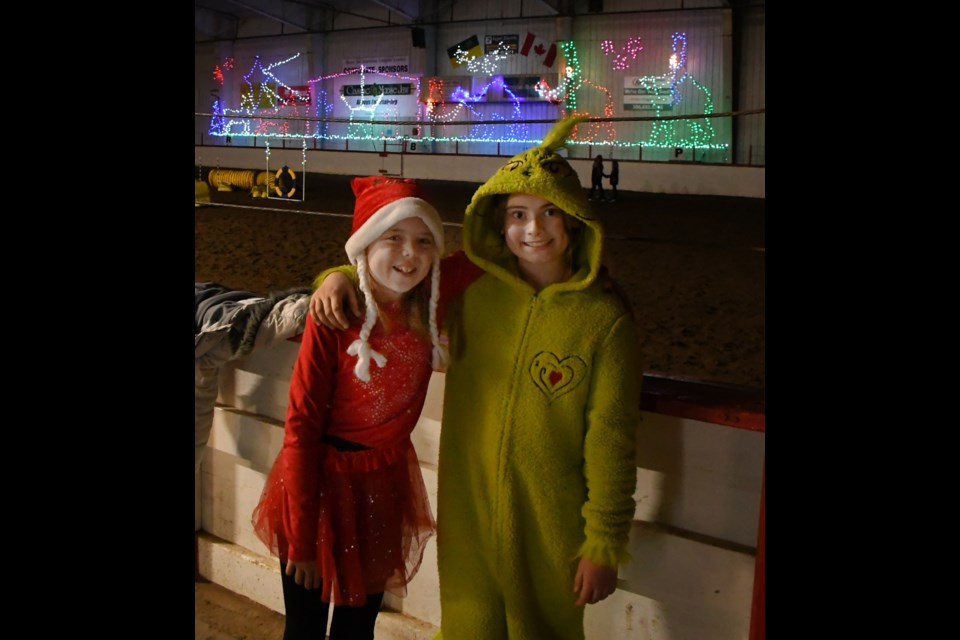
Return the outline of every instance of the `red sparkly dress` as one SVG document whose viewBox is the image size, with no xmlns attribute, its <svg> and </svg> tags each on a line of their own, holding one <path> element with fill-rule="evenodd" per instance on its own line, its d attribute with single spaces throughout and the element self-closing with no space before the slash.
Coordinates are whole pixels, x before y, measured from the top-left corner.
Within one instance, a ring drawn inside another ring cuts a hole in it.
<svg viewBox="0 0 960 640">
<path fill-rule="evenodd" d="M 255 532 L 285 566 L 288 557 L 296 561 L 316 560 L 322 577 L 321 600 L 339 605 L 361 606 L 367 594 L 388 591 L 402 597 L 419 568 L 427 540 L 436 533 L 436 525 L 410 435 L 420 416 L 432 371 L 430 340 L 407 328 L 396 305 L 381 307 L 381 316 L 370 335 L 370 346 L 388 358 L 383 368 L 371 362 L 369 383 L 359 380 L 354 373 L 356 358 L 347 354 L 347 348 L 359 335 L 362 318 L 345 331 L 333 331 L 307 320 L 297 361 L 291 378 L 283 444 L 252 517 Z M 336 438 L 368 447 L 362 450 L 344 450 Z M 384 316 L 395 329 L 385 333 Z"/>
</svg>

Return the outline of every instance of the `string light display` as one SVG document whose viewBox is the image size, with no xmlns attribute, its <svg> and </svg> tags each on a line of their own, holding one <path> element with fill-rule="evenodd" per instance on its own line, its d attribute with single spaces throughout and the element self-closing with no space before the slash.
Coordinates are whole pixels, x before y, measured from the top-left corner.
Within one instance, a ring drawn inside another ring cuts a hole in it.
<svg viewBox="0 0 960 640">
<path fill-rule="evenodd" d="M 364 99 L 369 95 L 366 89 L 366 67 L 362 64 L 359 69 L 360 79 L 360 89 L 359 98 L 355 101 L 360 103 L 359 106 L 351 105 L 344 92 L 339 95 L 340 99 L 350 112 L 351 128 L 355 127 L 358 123 L 354 122 L 354 118 L 356 114 L 365 112 L 369 114 L 369 119 L 373 120 L 380 105 L 384 97 L 384 92 L 374 90 L 375 98 L 371 100 Z M 357 135 L 369 135 L 371 131 L 358 127 L 354 133 Z"/>
<path fill-rule="evenodd" d="M 424 117 L 434 123 L 438 123 L 443 125 L 452 120 L 463 110 L 465 105 L 461 102 L 455 107 L 448 111 L 446 105 L 444 86 L 444 81 L 433 78 L 428 79 L 428 94 L 425 102 L 424 111 Z"/>
<path fill-rule="evenodd" d="M 617 133 L 613 122 L 607 121 L 605 122 L 591 122 L 580 124 L 571 136 L 575 138 L 581 138 L 594 142 L 601 141 L 605 144 L 611 144 L 616 141 Z M 605 98 L 603 109 L 604 118 L 614 118 L 614 109 L 613 96 L 607 88 L 595 84 L 588 80 L 582 80 L 580 87 L 585 84 L 604 94 Z M 588 118 L 594 115 L 588 112 L 582 113 L 575 113 L 570 115 L 583 115 Z"/>
<path fill-rule="evenodd" d="M 560 78 L 556 88 L 551 89 L 545 80 L 541 80 L 537 85 L 537 93 L 544 99 L 556 104 L 565 103 L 568 109 L 573 113 L 577 113 L 576 92 L 581 83 L 581 70 L 576 48 L 572 41 L 560 41 L 559 45 L 565 61 L 560 68 Z"/>
<path fill-rule="evenodd" d="M 227 121 L 224 115 L 224 108 L 220 97 L 218 95 L 214 100 L 212 108 L 214 115 L 211 120 L 209 132 L 215 135 L 226 135 L 227 127 Z M 214 80 L 224 87 L 224 77 L 223 70 L 225 69 L 229 71 L 233 69 L 234 58 L 228 56 L 223 63 L 223 68 L 219 65 L 215 65 L 213 74 Z"/>
<path fill-rule="evenodd" d="M 292 88 L 279 79 L 273 70 L 299 57 L 300 52 L 288 58 L 263 67 L 257 54 L 249 71 L 241 77 L 247 88 L 242 92 L 240 109 L 227 109 L 220 100 L 215 100 L 214 113 L 209 132 L 214 135 L 251 136 L 290 136 L 289 121 L 279 122 L 285 116 L 297 117 L 307 115 L 303 109 L 309 102 L 309 95 Z M 222 86 L 224 82 L 223 70 L 232 70 L 234 66 L 233 58 L 228 58 L 221 67 L 215 67 L 214 76 Z M 257 116 L 254 120 L 243 116 Z M 264 118 L 275 115 L 276 119 Z M 282 90 L 283 96 L 277 90 Z"/>
<path fill-rule="evenodd" d="M 228 71 L 233 69 L 234 59 L 231 57 L 227 57 L 223 64 L 223 68 L 222 70 L 220 65 L 216 65 L 213 73 L 215 81 L 218 81 L 222 87 L 224 83 L 223 69 Z"/>
<path fill-rule="evenodd" d="M 465 52 L 458 48 L 455 53 L 455 59 L 459 65 L 466 65 L 468 70 L 472 73 L 478 75 L 493 75 L 496 71 L 498 67 L 498 63 L 506 58 L 510 54 L 510 50 L 500 41 L 495 50 L 480 57 L 470 56 Z"/>
<path fill-rule="evenodd" d="M 264 90 L 273 106 L 296 105 L 300 92 L 283 83 L 271 70 L 281 66 L 299 57 L 299 52 L 288 58 L 272 64 L 265 68 L 261 64 L 259 55 L 255 56 L 254 62 L 249 72 L 243 76 L 243 80 L 251 88 L 247 94 L 252 100 L 255 93 L 261 94 L 260 102 L 264 102 L 262 95 Z M 282 99 L 274 87 L 282 87 L 291 98 Z M 259 81 L 256 87 L 251 79 L 259 71 L 264 79 Z M 252 110 L 257 107 L 251 104 L 248 108 Z M 241 109 L 245 105 L 241 104 Z"/>
<path fill-rule="evenodd" d="M 522 113 L 520 105 L 521 99 L 506 85 L 502 76 L 496 76 L 489 82 L 475 95 L 468 94 L 460 85 L 451 93 L 451 99 L 455 101 L 470 112 L 474 120 L 484 120 L 484 114 L 475 109 L 471 104 L 481 102 L 486 102 L 488 93 L 493 89 L 498 89 L 508 95 L 512 106 L 514 124 L 508 126 L 508 140 L 515 140 L 521 138 L 525 133 L 526 127 L 515 121 L 522 120 Z M 502 130 L 503 126 L 497 125 L 475 124 L 471 126 L 470 137 L 477 140 L 490 141 L 495 139 L 493 129 Z M 494 112 L 488 115 L 490 120 L 508 121 L 506 117 L 502 114 Z"/>
<path fill-rule="evenodd" d="M 315 85 L 311 85 L 316 96 L 314 113 L 319 119 L 314 124 L 314 129 L 312 133 L 308 131 L 308 135 L 320 139 L 325 138 L 328 132 L 328 122 L 322 119 L 333 116 L 334 105 L 332 101 L 328 99 L 328 95 L 326 91 Z"/>
<path fill-rule="evenodd" d="M 520 104 L 522 100 L 508 87 L 502 76 L 495 76 L 500 61 L 511 55 L 509 50 L 501 41 L 493 51 L 482 56 L 471 56 L 459 48 L 453 53 L 458 66 L 464 65 L 476 75 L 493 76 L 475 95 L 460 85 L 450 92 L 450 100 L 457 105 L 448 110 L 443 89 L 443 80 L 428 79 L 428 95 L 425 103 L 424 118 L 431 123 L 445 125 L 465 112 L 470 114 L 471 119 L 504 122 L 508 121 L 504 115 L 496 112 L 485 118 L 484 114 L 470 105 L 481 102 L 486 102 L 491 89 L 498 89 L 509 96 L 512 107 L 514 124 L 508 125 L 506 141 L 522 140 L 527 134 L 527 126 L 515 121 L 523 120 Z M 474 141 L 495 141 L 494 130 L 503 130 L 503 125 L 473 124 L 468 135 L 456 139 Z"/>
<path fill-rule="evenodd" d="M 459 142 L 484 142 L 537 144 L 542 140 L 531 138 L 524 120 L 523 98 L 515 94 L 497 71 L 501 62 L 511 53 L 501 42 L 495 50 L 483 56 L 472 56 L 458 48 L 454 58 L 474 76 L 491 76 L 477 92 L 460 85 L 448 94 L 441 78 L 427 78 L 425 98 L 421 100 L 421 77 L 377 72 L 365 66 L 308 80 L 309 91 L 297 90 L 280 80 L 278 73 L 284 65 L 300 57 L 299 53 L 264 67 L 258 54 L 248 72 L 242 76 L 244 84 L 239 110 L 226 108 L 223 97 L 214 97 L 209 133 L 216 136 L 302 138 L 305 153 L 307 138 L 335 141 L 399 142 L 409 138 L 397 129 L 384 128 L 383 121 L 415 122 L 417 141 L 438 143 Z M 615 122 L 583 122 L 568 139 L 569 145 L 603 145 L 614 148 L 669 148 L 680 146 L 707 149 L 728 149 L 728 144 L 714 142 L 716 133 L 708 118 L 675 120 L 653 120 L 650 135 L 644 140 L 618 140 Z M 538 98 L 560 106 L 563 116 L 576 115 L 594 119 L 598 115 L 578 109 L 578 95 L 582 90 L 601 93 L 603 118 L 615 118 L 614 94 L 606 87 L 585 78 L 574 41 L 558 41 L 562 57 L 557 86 L 552 88 L 542 77 L 535 87 Z M 662 117 L 667 103 L 672 116 L 684 100 L 684 92 L 698 91 L 703 94 L 705 116 L 714 112 L 711 92 L 686 71 L 686 34 L 674 33 L 672 39 L 673 51 L 666 74 L 640 77 L 637 84 L 654 97 L 669 94 L 668 102 L 654 101 L 654 117 Z M 640 36 L 631 38 L 618 50 L 612 40 L 605 40 L 599 45 L 617 72 L 626 69 L 644 49 Z M 411 83 L 410 96 L 416 101 L 415 114 L 401 116 L 397 100 L 384 102 L 387 80 Z M 326 88 L 331 81 L 359 73 L 359 93 L 351 93 L 352 104 L 342 90 L 334 99 Z M 509 112 L 484 113 L 477 109 L 478 103 L 489 103 L 492 90 L 497 90 L 509 106 Z M 214 68 L 213 77 L 222 87 L 236 64 L 230 57 Z M 327 120 L 335 115 L 337 103 L 349 113 L 346 132 Z M 307 122 L 302 133 L 291 131 L 291 121 L 285 116 L 316 116 L 316 120 Z M 469 132 L 457 125 L 455 135 L 446 135 L 449 123 L 465 119 L 471 120 Z"/>
<path fill-rule="evenodd" d="M 457 67 L 474 59 L 475 56 L 470 55 L 469 52 L 465 51 L 458 46 L 453 55 L 454 66 Z"/>
<path fill-rule="evenodd" d="M 687 82 L 703 94 L 704 100 L 703 114 L 708 115 L 714 112 L 713 98 L 709 90 L 695 79 L 686 69 L 686 56 L 687 43 L 686 34 L 678 32 L 672 35 L 672 53 L 668 61 L 668 71 L 658 76 L 645 76 L 638 79 L 638 85 L 649 94 L 659 96 L 665 92 L 669 94 L 669 102 L 654 101 L 654 112 L 656 117 L 662 117 L 665 106 L 669 105 L 672 111 L 683 102 L 683 87 Z M 661 148 L 680 147 L 707 148 L 726 148 L 726 146 L 712 142 L 717 135 L 709 118 L 703 119 L 671 120 L 654 120 L 645 146 Z"/>
<path fill-rule="evenodd" d="M 613 96 L 609 89 L 583 78 L 576 45 L 573 41 L 561 41 L 560 48 L 565 61 L 561 66 L 560 79 L 556 88 L 551 89 L 546 81 L 541 79 L 536 88 L 539 95 L 545 99 L 564 107 L 565 115 L 575 116 L 594 117 L 592 113 L 577 109 L 578 95 L 584 84 L 604 95 L 603 117 L 610 118 L 614 116 Z M 583 140 L 591 143 L 616 144 L 616 129 L 611 121 L 601 123 L 593 122 L 580 124 L 569 136 L 570 141 Z"/>
<path fill-rule="evenodd" d="M 635 60 L 637 56 L 643 49 L 640 37 L 630 37 L 620 52 L 617 52 L 611 40 L 604 40 L 601 44 L 601 49 L 608 57 L 612 54 L 615 54 L 612 70 L 625 70 L 631 61 Z"/>
<path fill-rule="evenodd" d="M 401 140 L 402 136 L 391 134 L 380 125 L 370 124 L 371 120 L 399 120 L 398 106 L 394 105 L 387 107 L 384 101 L 386 86 L 398 80 L 403 84 L 412 84 L 410 94 L 414 100 L 420 95 L 420 78 L 392 73 L 379 72 L 362 64 L 355 69 L 348 69 L 341 72 L 317 77 L 307 82 L 316 98 L 314 112 L 318 118 L 328 117 L 335 112 L 335 104 L 323 86 L 344 77 L 359 74 L 358 92 L 347 96 L 342 88 L 337 98 L 349 111 L 349 121 L 347 135 L 338 135 L 330 132 L 329 122 L 317 122 L 315 131 L 311 135 L 319 139 L 342 140 Z M 368 78 L 381 79 L 383 82 L 368 82 Z M 416 121 L 422 117 L 418 105 Z M 354 100 L 352 105 L 347 98 Z"/>
</svg>

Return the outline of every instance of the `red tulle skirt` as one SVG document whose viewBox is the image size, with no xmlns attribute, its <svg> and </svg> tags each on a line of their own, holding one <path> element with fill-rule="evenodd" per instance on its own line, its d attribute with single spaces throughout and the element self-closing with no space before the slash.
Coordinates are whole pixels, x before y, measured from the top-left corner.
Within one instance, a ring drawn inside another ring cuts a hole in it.
<svg viewBox="0 0 960 640">
<path fill-rule="evenodd" d="M 321 600 L 339 605 L 360 606 L 364 604 L 368 593 L 390 592 L 400 597 L 406 596 L 406 586 L 419 570 L 426 543 L 437 531 L 414 447 L 409 441 L 397 447 L 356 451 L 340 451 L 326 444 L 322 454 L 316 551 L 318 570 L 322 577 Z M 260 501 L 253 513 L 252 522 L 255 533 L 285 565 L 287 550 L 285 523 L 289 522 L 286 511 L 287 498 L 278 458 L 268 476 Z"/>
</svg>

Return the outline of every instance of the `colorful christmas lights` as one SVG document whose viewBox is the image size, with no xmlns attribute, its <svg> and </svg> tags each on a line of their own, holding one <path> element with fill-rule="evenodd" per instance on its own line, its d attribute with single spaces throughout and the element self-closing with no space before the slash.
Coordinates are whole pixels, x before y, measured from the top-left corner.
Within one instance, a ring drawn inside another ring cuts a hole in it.
<svg viewBox="0 0 960 640">
<path fill-rule="evenodd" d="M 521 99 L 496 74 L 500 62 L 511 53 L 502 43 L 492 52 L 480 57 L 457 50 L 456 61 L 474 75 L 492 76 L 476 93 L 460 85 L 451 93 L 447 102 L 442 79 L 428 78 L 426 99 L 420 101 L 421 77 L 375 72 L 365 66 L 308 80 L 309 92 L 287 85 L 278 76 L 282 66 L 300 57 L 299 53 L 264 67 L 258 54 L 249 71 L 241 77 L 245 85 L 239 109 L 226 109 L 223 96 L 214 96 L 209 133 L 220 136 L 258 136 L 266 138 L 302 138 L 305 153 L 307 137 L 335 141 L 359 141 L 396 142 L 407 139 L 399 127 L 391 128 L 383 122 L 393 120 L 416 129 L 418 142 L 485 142 L 535 144 L 540 140 L 530 139 Z M 615 148 L 646 147 L 656 148 L 691 147 L 706 149 L 727 149 L 729 144 L 715 142 L 716 133 L 709 118 L 652 121 L 650 134 L 645 140 L 619 141 L 614 121 L 583 123 L 569 141 L 571 145 L 602 145 Z M 562 56 L 558 85 L 552 89 L 544 78 L 535 87 L 540 98 L 560 106 L 564 115 L 582 115 L 593 119 L 600 115 L 578 110 L 578 96 L 582 90 L 602 93 L 603 119 L 616 118 L 612 91 L 584 77 L 574 42 L 558 41 Z M 704 115 L 713 113 L 713 101 L 709 90 L 686 71 L 686 35 L 678 32 L 672 35 L 673 50 L 666 74 L 641 77 L 638 84 L 654 95 L 669 94 L 670 115 L 677 115 L 676 107 L 685 102 L 694 107 L 696 93 L 702 94 Z M 388 107 L 384 101 L 384 93 L 370 76 L 375 73 L 385 79 L 408 81 L 416 106 L 414 115 L 400 114 L 396 100 Z M 644 49 L 640 36 L 631 38 L 618 50 L 612 40 L 605 40 L 599 45 L 617 72 L 626 69 Z M 330 81 L 358 72 L 360 92 L 351 103 L 341 90 L 335 101 L 328 91 Z M 496 88 L 510 106 L 510 113 L 479 111 L 478 103 L 489 103 L 489 93 Z M 214 67 L 213 77 L 222 87 L 235 64 L 231 57 Z M 448 124 L 466 119 L 471 121 L 468 130 L 457 125 L 457 135 L 437 135 L 436 125 L 445 133 Z M 337 103 L 349 113 L 346 133 L 334 121 Z M 664 104 L 655 103 L 654 117 L 663 117 Z M 306 120 L 302 133 L 290 130 L 299 120 Z M 312 115 L 304 110 L 312 103 Z"/>
<path fill-rule="evenodd" d="M 627 41 L 621 51 L 617 53 L 612 40 L 605 40 L 600 44 L 601 49 L 608 57 L 614 53 L 613 70 L 624 70 L 637 56 L 643 49 L 640 37 L 631 37 Z"/>
<path fill-rule="evenodd" d="M 672 35 L 672 53 L 668 60 L 668 71 L 658 76 L 645 76 L 638 79 L 639 86 L 645 89 L 648 94 L 659 96 L 666 91 L 670 97 L 668 104 L 672 110 L 684 101 L 684 85 L 688 83 L 703 94 L 704 105 L 701 112 L 705 115 L 713 114 L 714 108 L 711 92 L 686 71 L 686 51 L 687 45 L 686 34 L 678 32 Z M 714 141 L 716 133 L 709 118 L 699 119 L 667 120 L 654 120 L 645 146 L 664 148 L 674 147 L 719 148 Z M 654 104 L 654 117 L 661 117 L 665 105 L 657 100 Z"/>
</svg>

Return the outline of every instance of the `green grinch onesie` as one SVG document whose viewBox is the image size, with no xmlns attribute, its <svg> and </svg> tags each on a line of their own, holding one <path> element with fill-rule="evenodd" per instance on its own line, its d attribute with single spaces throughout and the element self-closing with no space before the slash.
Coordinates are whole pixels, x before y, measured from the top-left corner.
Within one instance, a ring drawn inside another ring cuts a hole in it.
<svg viewBox="0 0 960 640">
<path fill-rule="evenodd" d="M 581 555 L 601 564 L 615 565 L 628 559 L 626 548 L 634 510 L 636 428 L 639 421 L 640 366 L 635 322 L 624 303 L 601 277 L 602 230 L 573 168 L 555 151 L 578 120 L 560 122 L 541 145 L 514 157 L 477 190 L 464 216 L 463 243 L 468 258 L 487 272 L 445 309 L 451 361 L 446 376 L 438 474 L 438 552 L 443 640 L 530 640 L 583 638 L 583 608 L 575 606 L 574 577 Z M 518 276 L 515 258 L 506 245 L 494 210 L 498 194 L 525 192 L 543 197 L 583 222 L 579 238 L 573 235 L 575 275 L 567 282 L 548 286 L 538 293 Z"/>
</svg>

